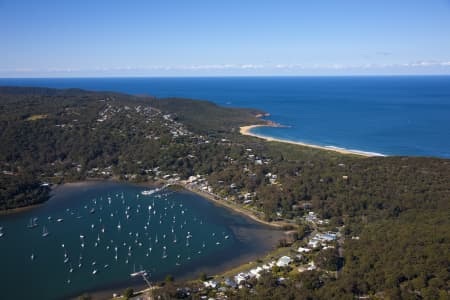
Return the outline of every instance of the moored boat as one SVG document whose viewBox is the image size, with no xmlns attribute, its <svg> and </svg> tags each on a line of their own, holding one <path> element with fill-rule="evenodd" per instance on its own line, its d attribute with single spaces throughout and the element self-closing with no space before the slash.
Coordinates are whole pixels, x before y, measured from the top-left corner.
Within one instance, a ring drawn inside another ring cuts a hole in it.
<svg viewBox="0 0 450 300">
<path fill-rule="evenodd" d="M 46 237 L 50 234 L 49 233 L 46 227 L 44 226 L 43 225 L 43 230 L 42 237 Z"/>
</svg>

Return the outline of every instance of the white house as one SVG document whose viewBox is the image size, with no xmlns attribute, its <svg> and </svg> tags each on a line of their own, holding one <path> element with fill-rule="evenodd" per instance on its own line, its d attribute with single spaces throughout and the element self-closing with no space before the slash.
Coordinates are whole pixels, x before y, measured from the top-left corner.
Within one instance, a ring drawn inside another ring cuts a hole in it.
<svg viewBox="0 0 450 300">
<path fill-rule="evenodd" d="M 312 239 L 308 242 L 308 246 L 311 248 L 316 248 L 320 245 L 320 241 L 316 239 Z"/>
<path fill-rule="evenodd" d="M 293 260 L 288 256 L 283 256 L 277 261 L 276 265 L 279 267 L 284 267 L 288 266 L 288 264 Z"/>
<path fill-rule="evenodd" d="M 207 287 L 216 288 L 218 284 L 216 281 L 211 280 L 209 281 L 203 282 L 204 286 Z"/>
<path fill-rule="evenodd" d="M 326 232 L 328 233 L 318 234 L 317 234 L 316 238 L 322 241 L 329 242 L 335 240 L 336 240 L 337 236 L 336 234 L 331 232 Z"/>
<path fill-rule="evenodd" d="M 263 268 L 258 266 L 257 268 L 253 269 L 252 268 L 249 272 L 251 277 L 254 277 L 259 278 L 260 276 L 260 272 L 263 271 Z"/>
<path fill-rule="evenodd" d="M 298 250 L 299 253 L 307 253 L 311 251 L 311 249 L 302 247 L 299 247 Z"/>
<path fill-rule="evenodd" d="M 240 272 L 242 273 L 237 274 L 234 278 L 236 283 L 239 284 L 242 282 L 244 282 L 249 278 L 248 274 L 244 273 Z"/>
<path fill-rule="evenodd" d="M 315 261 L 311 261 L 309 264 L 308 268 L 306 269 L 310 271 L 312 270 L 315 270 L 317 268 L 314 262 Z"/>
</svg>

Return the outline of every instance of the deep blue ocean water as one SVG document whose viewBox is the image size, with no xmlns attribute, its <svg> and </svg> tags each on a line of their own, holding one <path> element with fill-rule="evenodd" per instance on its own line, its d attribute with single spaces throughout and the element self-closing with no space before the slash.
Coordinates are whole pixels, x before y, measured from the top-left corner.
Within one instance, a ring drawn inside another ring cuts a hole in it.
<svg viewBox="0 0 450 300">
<path fill-rule="evenodd" d="M 402 155 L 450 157 L 450 76 L 397 76 L 393 77 L 234 77 L 212 78 L 94 78 L 52 79 L 0 79 L 0 85 L 42 86 L 60 88 L 80 88 L 92 90 L 106 90 L 138 94 L 148 94 L 160 97 L 174 96 L 208 100 L 227 106 L 259 108 L 271 114 L 270 120 L 289 126 L 288 128 L 257 128 L 255 132 L 269 136 L 325 146 L 331 146 L 390 155 Z"/>
</svg>

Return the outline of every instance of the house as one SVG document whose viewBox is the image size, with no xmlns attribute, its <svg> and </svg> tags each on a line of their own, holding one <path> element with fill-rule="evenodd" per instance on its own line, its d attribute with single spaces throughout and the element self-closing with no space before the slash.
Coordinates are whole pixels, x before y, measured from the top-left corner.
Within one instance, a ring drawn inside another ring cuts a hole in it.
<svg viewBox="0 0 450 300">
<path fill-rule="evenodd" d="M 236 288 L 237 286 L 236 282 L 229 278 L 226 278 L 225 281 L 225 285 L 226 285 L 232 288 Z"/>
<path fill-rule="evenodd" d="M 307 253 L 311 251 L 311 249 L 302 247 L 299 247 L 297 251 L 301 253 Z"/>
<path fill-rule="evenodd" d="M 245 282 L 248 278 L 249 280 L 249 278 L 248 274 L 244 273 L 240 272 L 242 273 L 240 273 L 234 277 L 236 283 L 239 284 L 242 282 Z"/>
<path fill-rule="evenodd" d="M 262 267 L 258 267 L 254 269 L 251 269 L 249 272 L 249 273 L 251 277 L 254 277 L 259 278 L 260 276 L 260 272 L 264 270 L 263 269 Z"/>
<path fill-rule="evenodd" d="M 244 198 L 246 199 L 250 199 L 252 197 L 252 193 L 248 192 L 249 193 L 244 194 Z"/>
<path fill-rule="evenodd" d="M 316 248 L 320 245 L 320 241 L 316 239 L 311 239 L 308 243 L 308 247 L 312 248 L 310 249 Z"/>
<path fill-rule="evenodd" d="M 279 267 L 284 267 L 288 266 L 288 264 L 293 260 L 288 256 L 283 256 L 280 258 L 279 259 L 276 264 Z"/>
<path fill-rule="evenodd" d="M 196 181 L 197 179 L 197 177 L 195 176 L 191 176 L 188 178 L 188 182 L 191 183 Z"/>
<path fill-rule="evenodd" d="M 218 285 L 219 284 L 215 281 L 211 280 L 209 281 L 203 282 L 204 286 L 207 287 L 216 288 Z"/>
<path fill-rule="evenodd" d="M 336 240 L 337 236 L 336 234 L 331 232 L 326 232 L 328 233 L 324 233 L 318 234 L 313 238 L 319 240 L 323 242 L 329 242 L 335 240 Z"/>
<path fill-rule="evenodd" d="M 287 279 L 283 277 L 279 277 L 277 280 L 278 283 L 281 283 L 285 281 Z"/>
<path fill-rule="evenodd" d="M 311 261 L 309 264 L 309 265 L 307 269 L 308 271 L 315 270 L 317 268 L 314 262 L 315 261 Z"/>
</svg>

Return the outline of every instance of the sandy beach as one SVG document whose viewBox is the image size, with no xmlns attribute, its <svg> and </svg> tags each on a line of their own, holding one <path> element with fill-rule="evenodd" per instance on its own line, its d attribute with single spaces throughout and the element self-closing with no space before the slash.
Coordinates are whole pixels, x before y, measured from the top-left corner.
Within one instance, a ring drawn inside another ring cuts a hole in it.
<svg viewBox="0 0 450 300">
<path fill-rule="evenodd" d="M 274 138 L 256 134 L 250 131 L 253 129 L 260 127 L 278 127 L 271 125 L 249 125 L 240 127 L 240 134 L 255 137 L 266 140 L 265 141 L 286 143 L 296 145 L 317 149 L 338 152 L 336 153 L 356 155 L 367 157 L 382 156 L 385 156 L 381 154 L 354 150 L 349 150 L 336 147 L 318 146 L 320 145 L 309 144 L 301 142 L 297 142 L 283 139 Z"/>
</svg>

